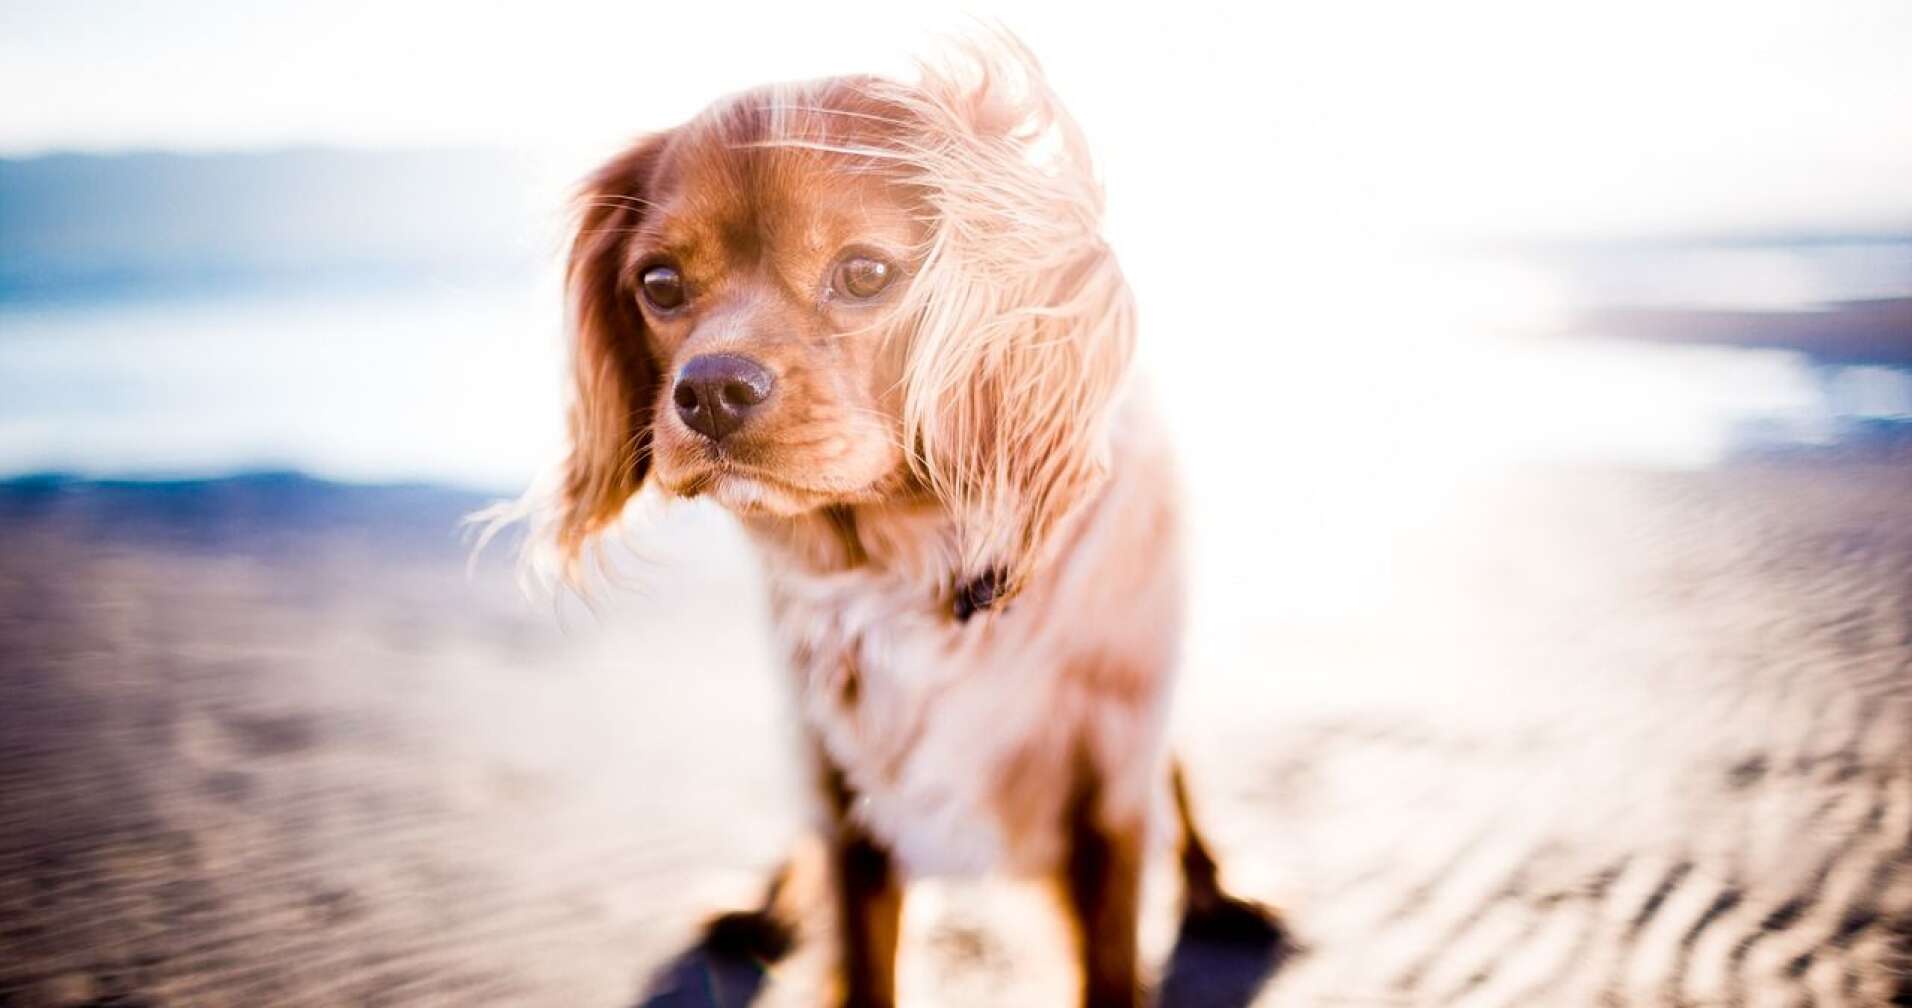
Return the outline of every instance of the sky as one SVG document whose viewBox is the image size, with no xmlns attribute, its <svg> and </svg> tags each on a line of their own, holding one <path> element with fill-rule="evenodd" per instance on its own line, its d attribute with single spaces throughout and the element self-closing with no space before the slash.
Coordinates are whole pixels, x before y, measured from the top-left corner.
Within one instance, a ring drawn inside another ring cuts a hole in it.
<svg viewBox="0 0 1912 1008">
<path fill-rule="evenodd" d="M 0 157 L 58 150 L 507 147 L 549 167 L 532 228 L 555 228 L 562 189 L 635 134 L 676 124 L 722 93 L 773 80 L 849 72 L 905 73 L 938 34 L 995 19 L 1033 48 L 1095 149 L 1109 197 L 1107 230 L 1142 306 L 1142 360 L 1176 430 L 1218 557 L 1310 568 L 1303 605 L 1388 581 L 1390 540 L 1371 529 L 1438 502 L 1469 473 L 1515 458 L 1587 457 L 1672 466 L 1709 464 L 1750 416 L 1818 437 L 1827 415 L 1812 369 L 1795 353 L 1530 342 L 1571 300 L 1557 276 L 1512 262 L 1428 259 L 1426 250 L 1517 240 L 1912 233 L 1912 3 L 1898 0 L 1628 0 L 1574 4 L 1508 0 L 1147 5 L 679 3 L 552 1 L 515 5 L 351 0 L 311 3 L 0 0 Z M 564 348 L 554 264 L 521 286 L 458 286 L 292 303 L 276 296 L 0 312 L 0 472 L 55 468 L 100 473 L 202 473 L 268 463 L 349 479 L 434 478 L 511 491 L 560 453 Z M 1827 296 L 1819 257 L 1774 246 L 1646 255 L 1629 244 L 1606 265 L 1620 287 L 1674 300 L 1791 310 Z M 1862 252 L 1888 295 L 1912 285 L 1903 244 Z M 1214 396 L 1216 369 L 1260 376 L 1262 395 Z M 1900 375 L 1886 399 L 1904 409 L 1912 388 Z"/>
<path fill-rule="evenodd" d="M 682 3 L 549 1 L 531 5 L 346 1 L 322 4 L 105 2 L 84 4 L 13 0 L 0 7 L 0 93 L 37 98 L 0 103 L 0 153 L 139 148 L 236 149 L 317 144 L 364 146 L 504 145 L 537 150 L 564 167 L 584 163 L 635 133 L 680 121 L 715 95 L 768 80 L 850 71 L 905 72 L 909 54 L 977 18 L 1000 21 L 1034 47 L 1101 154 L 1118 214 L 1124 193 L 1152 205 L 1199 190 L 1269 201 L 1302 234 L 1461 237 L 1898 229 L 1912 224 L 1912 8 L 1899 0 L 1701 0 L 1568 5 L 1504 2 L 1171 5 Z"/>
</svg>

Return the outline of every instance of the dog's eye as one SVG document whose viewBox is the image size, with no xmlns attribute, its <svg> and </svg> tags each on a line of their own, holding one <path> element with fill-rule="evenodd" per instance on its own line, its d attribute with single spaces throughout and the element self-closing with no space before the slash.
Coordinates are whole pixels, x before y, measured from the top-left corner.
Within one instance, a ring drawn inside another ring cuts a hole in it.
<svg viewBox="0 0 1912 1008">
<path fill-rule="evenodd" d="M 681 274 L 672 267 L 659 265 L 649 268 L 641 275 L 641 285 L 646 298 L 655 308 L 668 311 L 682 306 L 686 300 Z"/>
<path fill-rule="evenodd" d="M 838 265 L 832 286 L 838 291 L 856 299 L 867 300 L 880 294 L 892 280 L 895 270 L 889 263 L 867 256 L 852 256 Z"/>
</svg>

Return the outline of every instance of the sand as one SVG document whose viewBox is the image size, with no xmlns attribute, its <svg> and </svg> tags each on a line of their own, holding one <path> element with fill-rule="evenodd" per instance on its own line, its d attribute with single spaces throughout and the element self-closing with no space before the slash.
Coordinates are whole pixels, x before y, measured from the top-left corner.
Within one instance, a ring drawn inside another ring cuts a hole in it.
<svg viewBox="0 0 1912 1008">
<path fill-rule="evenodd" d="M 770 971 L 705 959 L 693 945 L 702 918 L 748 900 L 805 815 L 751 563 L 722 519 L 696 510 L 674 516 L 597 608 L 524 600 L 499 556 L 468 570 L 454 522 L 483 498 L 431 488 L 340 487 L 286 476 L 195 484 L 12 483 L 0 497 L 0 1005 L 655 1005 L 812 1003 L 822 957 L 813 943 Z M 1381 601 L 1328 617 L 1263 604 L 1255 582 L 1210 584 L 1177 728 L 1231 878 L 1248 895 L 1284 906 L 1303 952 L 1177 941 L 1168 885 L 1154 884 L 1145 940 L 1165 1004 L 1912 1005 L 1912 467 L 1903 451 L 1745 459 L 1717 472 L 1529 471 L 1479 483 L 1391 552 Z M 901 982 L 906 1005 L 1067 1004 L 1071 980 L 1061 938 L 1041 894 L 1011 885 L 933 882 L 912 890 Z"/>
</svg>

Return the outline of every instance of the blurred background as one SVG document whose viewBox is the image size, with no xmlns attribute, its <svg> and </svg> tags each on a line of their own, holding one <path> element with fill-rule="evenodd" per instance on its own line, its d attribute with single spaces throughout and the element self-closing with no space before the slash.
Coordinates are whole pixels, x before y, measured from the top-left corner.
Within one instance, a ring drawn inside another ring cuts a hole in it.
<svg viewBox="0 0 1912 1008">
<path fill-rule="evenodd" d="M 458 518 L 523 488 L 561 453 L 564 348 L 558 280 L 569 186 L 633 136 L 683 120 L 718 95 L 769 80 L 863 71 L 905 74 L 938 33 L 993 18 L 1027 41 L 1090 136 L 1108 191 L 1108 231 L 1141 301 L 1144 365 L 1183 446 L 1197 573 L 1181 742 L 1239 888 L 1286 907 L 1308 953 L 1202 949 L 1176 933 L 1164 890 L 1148 936 L 1165 1004 L 1912 1004 L 1912 57 L 1912 7 L 1895 1 L 1557 4 L 887 7 L 556 2 L 502 9 L 438 3 L 216 3 L 5 3 L 0 13 L 0 335 L 0 1005 L 807 1003 L 820 968 L 811 952 L 772 972 L 716 970 L 691 946 L 702 914 L 747 901 L 803 817 L 753 563 L 727 519 L 705 506 L 643 502 L 619 588 L 593 607 L 520 596 L 503 549 L 467 567 Z M 904 1000 L 947 1005 L 1059 1003 L 1069 995 L 1064 943 L 1035 896 L 1010 886 L 931 884 L 910 907 Z M 1272 389 L 1253 403 L 1213 393 L 1217 359 Z"/>
</svg>

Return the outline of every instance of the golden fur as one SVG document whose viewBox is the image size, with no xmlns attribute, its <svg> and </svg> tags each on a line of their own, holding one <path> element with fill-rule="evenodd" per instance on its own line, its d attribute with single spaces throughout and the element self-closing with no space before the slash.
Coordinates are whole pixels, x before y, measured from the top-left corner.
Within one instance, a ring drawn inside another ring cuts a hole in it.
<svg viewBox="0 0 1912 1008">
<path fill-rule="evenodd" d="M 823 825 L 839 851 L 852 1001 L 885 1003 L 899 894 L 893 873 L 1000 870 L 1057 878 L 1083 936 L 1090 1000 L 1128 1004 L 1133 991 L 1135 853 L 1162 816 L 1169 777 L 1162 730 L 1181 645 L 1181 560 L 1172 451 L 1128 377 L 1136 327 L 1129 289 L 1100 231 L 1101 195 L 1082 138 L 1024 49 L 1004 40 L 968 47 L 912 84 L 859 76 L 764 88 L 727 99 L 681 127 L 642 139 L 588 181 L 569 269 L 575 381 L 570 452 L 548 513 L 549 537 L 573 577 L 590 543 L 646 485 L 678 497 L 709 496 L 737 515 L 764 556 L 777 632 L 789 655 L 798 707 L 834 797 Z M 775 374 L 775 392 L 721 442 L 700 434 L 672 411 L 672 379 L 694 356 L 744 355 Z M 853 251 L 889 261 L 902 274 L 878 298 L 846 298 L 831 272 Z M 663 309 L 641 281 L 661 262 L 682 275 L 684 303 Z"/>
</svg>

